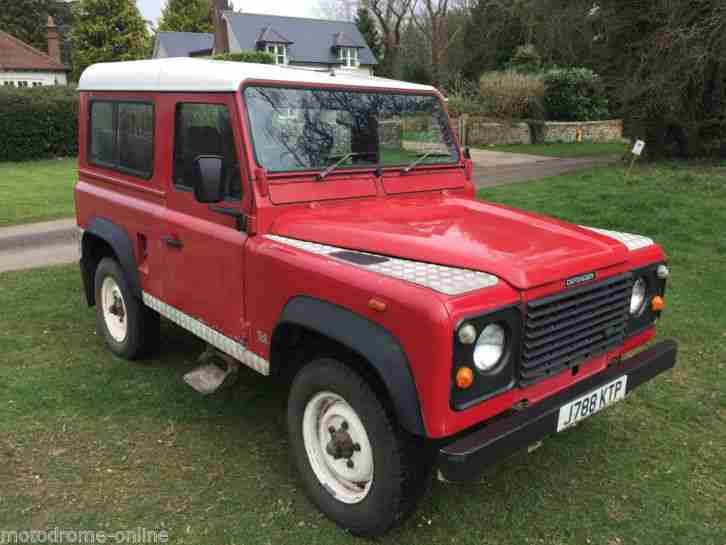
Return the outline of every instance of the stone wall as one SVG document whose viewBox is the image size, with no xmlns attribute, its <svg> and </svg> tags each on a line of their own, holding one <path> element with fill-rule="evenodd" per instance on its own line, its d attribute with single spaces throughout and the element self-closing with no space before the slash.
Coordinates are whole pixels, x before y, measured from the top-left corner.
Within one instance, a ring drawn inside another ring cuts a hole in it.
<svg viewBox="0 0 726 545">
<path fill-rule="evenodd" d="M 465 144 L 471 146 L 481 146 L 503 144 L 521 144 L 590 141 L 599 143 L 621 142 L 623 138 L 623 120 L 612 120 L 585 122 L 545 122 L 533 124 L 522 122 L 496 122 L 471 116 L 452 117 L 452 126 L 461 139 L 462 134 L 466 133 Z"/>
<path fill-rule="evenodd" d="M 473 146 L 477 146 L 497 144 L 528 144 L 531 142 L 530 131 L 528 124 L 522 122 L 502 123 L 492 122 L 470 117 L 464 121 L 464 129 L 466 132 L 466 139 L 467 145 Z"/>
<path fill-rule="evenodd" d="M 390 149 L 401 149 L 402 145 L 402 133 L 403 129 L 401 120 L 393 119 L 380 122 L 378 129 L 380 146 Z"/>
<path fill-rule="evenodd" d="M 623 135 L 623 121 L 619 120 L 612 120 L 585 122 L 545 122 L 543 125 L 541 138 L 545 143 L 586 141 L 604 143 L 622 141 Z"/>
</svg>

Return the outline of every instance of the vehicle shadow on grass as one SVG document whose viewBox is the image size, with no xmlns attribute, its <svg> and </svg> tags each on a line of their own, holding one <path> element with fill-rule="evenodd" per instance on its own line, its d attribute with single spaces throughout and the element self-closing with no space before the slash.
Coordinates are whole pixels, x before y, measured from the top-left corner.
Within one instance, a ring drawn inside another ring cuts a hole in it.
<svg viewBox="0 0 726 545">
<path fill-rule="evenodd" d="M 574 429 L 550 438 L 530 455 L 525 449 L 473 476 L 468 483 L 443 483 L 432 478 L 429 488 L 418 509 L 408 521 L 379 540 L 383 542 L 436 542 L 439 538 L 445 541 L 452 527 L 462 528 L 471 525 L 472 512 L 504 528 L 518 516 L 518 524 L 527 523 L 528 513 L 552 510 L 552 499 L 577 485 L 577 468 L 581 468 L 584 460 L 607 470 L 608 460 L 597 446 L 610 443 L 610 426 L 605 422 L 584 422 Z M 277 475 L 278 486 L 294 491 L 296 509 L 307 519 L 326 526 L 334 526 L 322 518 L 314 506 L 303 498 L 300 485 L 290 466 L 285 419 L 287 384 L 269 379 L 243 367 L 235 384 L 206 397 L 195 393 L 181 381 L 183 374 L 195 366 L 195 355 L 204 350 L 204 344 L 173 324 L 165 322 L 162 329 L 162 341 L 158 359 L 139 364 L 158 368 L 166 374 L 167 380 L 177 382 L 193 400 L 197 414 L 206 419 L 221 419 L 221 426 L 213 432 L 246 446 L 264 436 L 264 442 L 278 446 L 274 454 L 260 459 L 254 471 L 267 475 Z M 196 433 L 212 436 L 201 422 Z"/>
</svg>

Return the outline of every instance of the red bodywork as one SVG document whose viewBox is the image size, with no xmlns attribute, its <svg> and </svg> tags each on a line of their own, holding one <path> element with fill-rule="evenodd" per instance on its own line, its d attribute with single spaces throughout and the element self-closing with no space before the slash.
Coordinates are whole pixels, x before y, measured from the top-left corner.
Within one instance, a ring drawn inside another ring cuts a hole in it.
<svg viewBox="0 0 726 545">
<path fill-rule="evenodd" d="M 381 325 L 401 343 L 411 365 L 427 435 L 436 438 L 452 435 L 502 412 L 525 399 L 532 404 L 599 371 L 626 352 L 652 339 L 653 328 L 627 340 L 622 347 L 582 364 L 577 375 L 565 372 L 526 388 L 515 388 L 463 411 L 451 409 L 452 331 L 463 317 L 563 291 L 565 278 L 596 270 L 599 280 L 665 259 L 657 244 L 634 252 L 615 240 L 550 218 L 476 200 L 470 164 L 420 166 L 403 177 L 397 168 L 385 169 L 380 178 L 370 170 L 338 169 L 322 181 L 314 181 L 315 172 L 267 175 L 254 161 L 241 93 L 193 93 L 82 92 L 80 105 L 79 180 L 75 190 L 78 226 L 85 228 L 93 217 L 106 218 L 122 226 L 132 240 L 142 290 L 240 341 L 261 357 L 270 360 L 269 342 L 286 302 L 301 294 L 334 303 Z M 241 163 L 243 195 L 240 210 L 248 216 L 247 234 L 237 231 L 233 217 L 217 214 L 194 200 L 193 193 L 176 190 L 171 180 L 175 106 L 179 102 L 227 103 L 232 113 L 236 151 Z M 155 109 L 154 175 L 148 181 L 90 165 L 86 156 L 89 99 L 101 97 L 152 101 Z M 290 247 L 262 236 L 268 233 L 380 254 L 488 272 L 501 279 L 496 286 L 454 297 Z M 161 243 L 165 235 L 184 240 L 183 251 Z M 367 305 L 372 296 L 386 304 L 385 312 L 374 311 Z"/>
</svg>

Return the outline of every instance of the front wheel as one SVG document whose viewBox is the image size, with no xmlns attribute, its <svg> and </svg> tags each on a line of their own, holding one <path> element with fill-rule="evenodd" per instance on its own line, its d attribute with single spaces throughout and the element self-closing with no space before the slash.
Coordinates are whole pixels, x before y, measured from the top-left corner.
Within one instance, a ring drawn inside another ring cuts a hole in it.
<svg viewBox="0 0 726 545">
<path fill-rule="evenodd" d="M 367 536 L 380 535 L 409 515 L 425 490 L 430 474 L 430 463 L 422 444 L 399 428 L 366 381 L 349 367 L 334 359 L 319 359 L 303 367 L 294 380 L 290 391 L 287 420 L 294 463 L 310 499 L 334 522 L 356 534 Z"/>
</svg>

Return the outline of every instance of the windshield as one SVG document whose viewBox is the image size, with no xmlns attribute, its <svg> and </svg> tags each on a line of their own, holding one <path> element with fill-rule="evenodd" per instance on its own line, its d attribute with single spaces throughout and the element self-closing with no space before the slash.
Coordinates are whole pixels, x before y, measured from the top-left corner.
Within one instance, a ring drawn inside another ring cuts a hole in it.
<svg viewBox="0 0 726 545">
<path fill-rule="evenodd" d="M 340 161 L 336 168 L 406 166 L 418 160 L 417 165 L 455 163 L 459 159 L 457 147 L 450 129 L 448 118 L 436 96 L 395 93 L 321 89 L 297 89 L 256 86 L 246 88 L 244 92 L 254 150 L 258 163 L 270 172 L 283 172 L 305 170 L 322 170 Z"/>
</svg>

